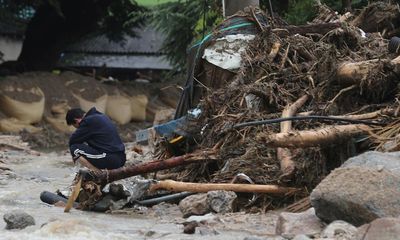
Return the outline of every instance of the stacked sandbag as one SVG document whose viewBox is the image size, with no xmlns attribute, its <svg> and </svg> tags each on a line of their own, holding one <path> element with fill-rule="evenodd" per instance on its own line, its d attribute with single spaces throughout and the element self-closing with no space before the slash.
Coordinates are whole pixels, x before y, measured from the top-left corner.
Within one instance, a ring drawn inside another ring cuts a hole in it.
<svg viewBox="0 0 400 240">
<path fill-rule="evenodd" d="M 6 118 L 0 120 L 0 130 L 1 132 L 10 133 L 18 133 L 24 130 L 30 133 L 35 133 L 40 131 L 42 129 L 33 126 L 28 123 L 20 121 L 20 120 L 13 118 Z"/>
<path fill-rule="evenodd" d="M 146 121 L 150 122 L 154 122 L 156 118 L 156 116 L 158 112 L 166 109 L 170 109 L 171 108 L 158 98 L 157 97 L 150 100 L 147 105 L 146 112 Z"/>
<path fill-rule="evenodd" d="M 113 95 L 108 96 L 106 111 L 106 114 L 113 120 L 119 124 L 125 124 L 130 122 L 132 117 L 131 108 L 131 101 L 129 97 L 124 94 L 122 94 L 118 91 L 115 91 L 117 92 Z"/>
<path fill-rule="evenodd" d="M 93 107 L 94 107 L 99 111 L 104 113 L 105 112 L 106 112 L 108 96 L 106 94 L 101 96 L 100 97 L 93 100 L 88 100 L 83 97 L 83 96 L 76 94 L 72 93 L 73 96 L 77 99 L 79 103 L 79 107 L 84 111 L 86 112 Z"/>
<path fill-rule="evenodd" d="M 148 97 L 144 94 L 137 94 L 139 95 L 132 96 L 130 97 L 131 109 L 131 117 L 132 121 L 145 121 L 146 119 L 146 111 L 148 103 Z"/>
<path fill-rule="evenodd" d="M 47 123 L 49 123 L 56 131 L 64 133 L 71 133 L 75 130 L 73 126 L 68 126 L 66 123 L 65 117 L 67 112 L 70 108 L 69 104 L 65 101 L 65 102 L 53 104 L 51 108 L 50 109 L 51 115 L 46 116 L 44 117 Z"/>
<path fill-rule="evenodd" d="M 162 109 L 157 111 L 154 118 L 153 125 L 157 125 L 168 122 L 174 119 L 175 109 L 171 108 L 165 108 L 167 109 Z"/>
<path fill-rule="evenodd" d="M 0 110 L 7 116 L 28 124 L 35 123 L 39 122 L 42 118 L 44 110 L 45 104 L 45 97 L 43 91 L 39 87 L 35 86 L 31 86 L 23 82 L 8 82 L 5 81 L 0 83 Z"/>
<path fill-rule="evenodd" d="M 86 111 L 95 106 L 97 110 L 101 112 L 106 112 L 107 100 L 107 93 L 102 85 L 97 81 L 93 78 L 84 76 L 71 72 L 65 72 L 60 75 L 61 78 L 66 80 L 64 84 L 66 88 L 70 91 L 72 95 L 79 103 L 79 107 Z"/>
</svg>

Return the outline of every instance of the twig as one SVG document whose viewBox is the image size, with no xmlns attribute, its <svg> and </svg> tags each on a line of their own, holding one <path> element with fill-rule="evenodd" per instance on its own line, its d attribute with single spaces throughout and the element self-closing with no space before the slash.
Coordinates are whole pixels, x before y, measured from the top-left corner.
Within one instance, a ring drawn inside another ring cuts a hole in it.
<svg viewBox="0 0 400 240">
<path fill-rule="evenodd" d="M 287 49 L 285 51 L 284 58 L 283 56 L 279 69 L 280 72 L 282 70 L 287 59 L 290 46 L 290 44 L 289 42 Z"/>
<path fill-rule="evenodd" d="M 344 93 L 353 89 L 357 87 L 357 85 L 355 84 L 353 85 L 352 85 L 343 89 L 342 88 L 339 92 L 332 100 L 328 101 L 328 106 L 325 108 L 329 108 L 335 101 L 338 97 Z"/>
</svg>

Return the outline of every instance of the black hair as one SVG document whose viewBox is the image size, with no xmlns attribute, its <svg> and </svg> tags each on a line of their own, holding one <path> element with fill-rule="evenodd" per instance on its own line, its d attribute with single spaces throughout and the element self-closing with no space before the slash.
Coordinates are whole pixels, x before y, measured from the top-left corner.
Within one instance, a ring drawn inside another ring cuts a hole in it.
<svg viewBox="0 0 400 240">
<path fill-rule="evenodd" d="M 66 119 L 67 125 L 71 125 L 75 123 L 75 119 L 77 119 L 82 118 L 85 114 L 85 112 L 80 108 L 75 108 L 68 110 L 68 111 L 66 115 Z"/>
</svg>

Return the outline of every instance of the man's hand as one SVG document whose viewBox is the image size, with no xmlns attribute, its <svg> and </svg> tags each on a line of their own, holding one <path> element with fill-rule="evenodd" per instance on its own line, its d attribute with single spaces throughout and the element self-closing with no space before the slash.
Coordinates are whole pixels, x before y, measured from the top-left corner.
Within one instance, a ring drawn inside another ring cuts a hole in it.
<svg viewBox="0 0 400 240">
<path fill-rule="evenodd" d="M 84 169 L 80 169 L 78 175 L 82 176 L 83 181 L 92 181 L 100 184 L 107 181 L 107 171 L 98 169 L 96 171 Z"/>
</svg>

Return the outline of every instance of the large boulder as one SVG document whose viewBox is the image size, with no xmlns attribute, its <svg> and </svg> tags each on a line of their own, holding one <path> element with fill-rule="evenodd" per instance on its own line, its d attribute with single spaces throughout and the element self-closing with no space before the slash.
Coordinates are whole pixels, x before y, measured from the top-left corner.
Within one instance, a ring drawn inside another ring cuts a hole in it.
<svg viewBox="0 0 400 240">
<path fill-rule="evenodd" d="M 355 167 L 340 168 L 336 169 L 321 182 L 313 191 L 310 197 L 312 206 L 315 207 L 316 215 L 323 220 L 329 223 L 336 220 L 343 220 L 357 226 L 370 222 L 377 218 L 384 217 L 392 217 L 400 215 L 400 176 L 392 172 L 382 168 L 369 168 L 353 166 Z"/>
<path fill-rule="evenodd" d="M 277 224 L 276 229 L 276 234 L 280 235 L 286 238 L 292 238 L 298 235 L 302 234 L 308 236 L 314 236 L 319 235 L 323 228 L 324 224 L 315 214 L 313 207 L 308 210 L 300 213 L 294 213 L 284 212 L 280 214 Z"/>
<path fill-rule="evenodd" d="M 400 219 L 398 218 L 381 218 L 375 220 L 369 224 L 367 224 L 359 228 L 355 239 L 370 240 L 375 240 L 377 239 L 382 240 L 388 240 L 399 239 L 400 233 Z"/>
<path fill-rule="evenodd" d="M 7 213 L 3 216 L 3 218 L 7 225 L 6 224 L 6 229 L 22 229 L 32 225 L 35 225 L 35 221 L 33 217 L 30 215 L 22 211 L 15 211 Z"/>
<path fill-rule="evenodd" d="M 400 152 L 390 152 L 386 153 L 375 151 L 369 151 L 354 157 L 348 159 L 341 167 L 364 167 L 376 169 L 385 169 L 400 175 Z"/>
</svg>

